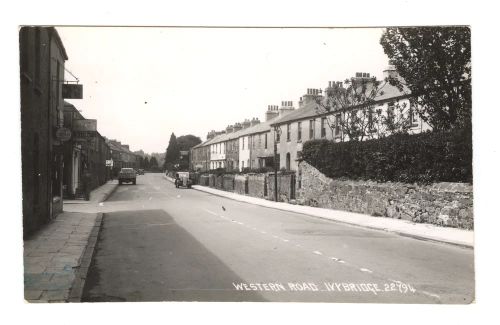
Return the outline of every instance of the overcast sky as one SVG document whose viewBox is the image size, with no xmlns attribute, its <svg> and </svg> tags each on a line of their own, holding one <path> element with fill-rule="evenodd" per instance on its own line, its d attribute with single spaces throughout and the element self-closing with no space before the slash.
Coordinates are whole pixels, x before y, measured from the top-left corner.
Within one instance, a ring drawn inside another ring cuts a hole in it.
<svg viewBox="0 0 500 325">
<path fill-rule="evenodd" d="M 102 135 L 130 145 L 131 151 L 142 149 L 146 152 L 164 152 L 172 132 L 178 135 L 193 134 L 205 141 L 207 132 L 213 129 L 220 130 L 231 124 L 255 117 L 264 122 L 267 105 L 280 105 L 282 100 L 293 101 L 295 106 L 307 88 L 325 88 L 330 80 L 341 80 L 353 76 L 355 72 L 368 72 L 380 78 L 388 60 L 379 42 L 383 28 L 341 29 L 213 29 L 201 28 L 57 27 L 69 57 L 65 67 L 79 78 L 84 87 L 84 98 L 80 100 L 68 100 L 80 110 L 86 118 L 97 119 L 98 130 Z M 65 79 L 72 80 L 71 76 L 67 74 Z"/>
</svg>

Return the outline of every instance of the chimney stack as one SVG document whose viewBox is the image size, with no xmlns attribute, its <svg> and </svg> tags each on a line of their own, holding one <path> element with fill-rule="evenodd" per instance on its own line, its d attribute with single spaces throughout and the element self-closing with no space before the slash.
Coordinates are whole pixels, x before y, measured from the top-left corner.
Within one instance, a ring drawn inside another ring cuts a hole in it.
<svg viewBox="0 0 500 325">
<path fill-rule="evenodd" d="M 291 101 L 283 101 L 281 102 L 282 106 L 279 109 L 279 116 L 281 117 L 289 113 L 295 109 L 293 106 L 293 102 Z"/>
<path fill-rule="evenodd" d="M 251 122 L 247 119 L 246 119 L 242 122 L 242 126 L 244 130 L 245 129 L 251 126 Z"/>
<path fill-rule="evenodd" d="M 259 119 L 254 117 L 251 121 L 251 126 L 252 126 L 256 125 L 260 123 L 260 120 Z"/>
<path fill-rule="evenodd" d="M 266 112 L 266 121 L 268 121 L 274 118 L 276 118 L 279 114 L 278 110 L 278 106 L 274 105 L 268 105 L 268 109 Z"/>
<path fill-rule="evenodd" d="M 226 128 L 226 133 L 229 134 L 227 133 L 232 133 L 233 131 L 233 125 L 228 125 Z"/>
<path fill-rule="evenodd" d="M 236 132 L 242 129 L 242 125 L 239 123 L 235 123 L 233 126 L 233 132 Z"/>
<path fill-rule="evenodd" d="M 306 92 L 306 94 L 304 94 L 299 102 L 299 108 L 300 108 L 309 103 L 317 101 L 315 100 L 317 99 L 322 99 L 323 97 L 322 93 L 322 89 L 316 89 L 308 88 Z"/>
<path fill-rule="evenodd" d="M 389 60 L 388 66 L 386 68 L 383 72 L 384 79 L 387 78 L 398 78 L 399 76 L 399 75 L 392 61 L 393 60 Z"/>
</svg>

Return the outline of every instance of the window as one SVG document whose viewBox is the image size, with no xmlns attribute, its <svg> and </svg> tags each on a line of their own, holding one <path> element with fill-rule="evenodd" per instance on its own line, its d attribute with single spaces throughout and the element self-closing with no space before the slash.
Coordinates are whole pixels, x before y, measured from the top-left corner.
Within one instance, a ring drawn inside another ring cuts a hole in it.
<svg viewBox="0 0 500 325">
<path fill-rule="evenodd" d="M 368 120 L 368 130 L 369 132 L 373 132 L 375 131 L 374 127 L 373 116 L 373 110 L 370 106 L 370 108 L 368 108 L 367 116 Z"/>
<path fill-rule="evenodd" d="M 276 132 L 276 142 L 279 143 L 280 141 L 280 137 L 281 133 L 279 128 L 278 132 Z"/>
<path fill-rule="evenodd" d="M 290 139 L 290 124 L 287 124 L 287 140 L 289 143 Z"/>
<path fill-rule="evenodd" d="M 322 118 L 321 119 L 321 136 L 323 139 L 326 135 L 326 125 L 325 127 L 326 122 L 326 118 L 324 117 Z"/>
<path fill-rule="evenodd" d="M 394 121 L 394 104 L 395 103 L 391 102 L 388 104 L 387 113 L 387 119 L 389 123 L 393 123 Z"/>
<path fill-rule="evenodd" d="M 39 201 L 40 193 L 39 191 L 40 187 L 39 156 L 39 138 L 37 133 L 35 133 L 34 137 L 34 141 L 33 160 L 34 166 L 33 170 L 34 176 L 34 185 L 33 189 L 34 193 L 34 206 L 38 205 Z"/>
<path fill-rule="evenodd" d="M 268 147 L 268 133 L 266 133 L 265 136 L 265 149 L 269 148 Z"/>
<path fill-rule="evenodd" d="M 409 122 L 412 128 L 418 126 L 418 114 L 416 110 L 413 106 L 414 105 L 410 104 L 409 113 Z"/>
<path fill-rule="evenodd" d="M 341 126 L 341 114 L 336 114 L 335 121 L 335 136 L 340 136 Z"/>
<path fill-rule="evenodd" d="M 243 137 L 242 140 L 242 150 L 245 150 L 245 137 Z"/>
<path fill-rule="evenodd" d="M 296 127 L 298 127 L 297 134 L 297 140 L 300 141 L 302 136 L 302 132 L 301 131 L 302 129 L 301 122 L 298 122 L 298 126 Z"/>
<path fill-rule="evenodd" d="M 313 139 L 314 137 L 314 127 L 315 121 L 314 119 L 309 121 L 309 139 Z"/>
<path fill-rule="evenodd" d="M 286 156 L 286 169 L 289 170 L 290 170 L 291 166 L 291 158 L 290 153 L 287 153 Z"/>
</svg>

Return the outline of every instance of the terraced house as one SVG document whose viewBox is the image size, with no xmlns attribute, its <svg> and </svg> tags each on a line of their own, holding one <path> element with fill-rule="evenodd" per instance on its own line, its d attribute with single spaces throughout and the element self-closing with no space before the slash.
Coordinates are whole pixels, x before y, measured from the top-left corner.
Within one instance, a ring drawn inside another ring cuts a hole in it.
<svg viewBox="0 0 500 325">
<path fill-rule="evenodd" d="M 209 134 L 211 139 L 193 148 L 193 155 L 202 156 L 201 152 L 205 146 L 209 146 L 208 169 L 223 168 L 227 170 L 257 169 L 264 167 L 271 167 L 276 158 L 279 169 L 296 170 L 304 142 L 309 140 L 322 139 L 333 140 L 338 142 L 353 140 L 349 128 L 356 117 L 359 128 L 364 134 L 356 140 L 365 140 L 375 138 L 392 133 L 386 125 L 383 130 L 375 126 L 376 122 L 383 120 L 388 124 L 396 125 L 396 121 L 404 121 L 409 124 L 406 128 L 407 133 L 419 133 L 430 129 L 429 125 L 422 120 L 416 113 L 416 109 L 411 107 L 409 99 L 411 95 L 407 88 L 399 89 L 387 82 L 388 78 L 399 78 L 394 66 L 390 65 L 384 71 L 384 80 L 375 86 L 371 84 L 373 80 L 368 73 L 358 72 L 351 80 L 353 86 L 364 81 L 374 94 L 370 99 L 370 105 L 339 105 L 329 110 L 325 109 L 331 100 L 331 96 L 325 95 L 344 86 L 342 82 L 329 82 L 328 86 L 324 89 L 309 88 L 299 101 L 297 110 L 293 105 L 293 101 L 282 101 L 281 106 L 269 105 L 266 114 L 266 121 L 262 124 L 255 119 L 231 126 L 220 132 L 213 131 Z M 277 156 L 274 155 L 274 144 L 277 140 Z"/>
</svg>

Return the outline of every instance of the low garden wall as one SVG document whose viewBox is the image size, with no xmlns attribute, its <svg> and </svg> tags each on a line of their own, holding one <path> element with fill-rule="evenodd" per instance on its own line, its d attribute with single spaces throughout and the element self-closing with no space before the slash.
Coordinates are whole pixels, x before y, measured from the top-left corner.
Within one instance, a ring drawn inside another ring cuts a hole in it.
<svg viewBox="0 0 500 325">
<path fill-rule="evenodd" d="M 253 196 L 251 197 L 266 198 L 267 196 L 267 175 L 265 174 L 249 174 L 248 177 L 248 195 Z"/>
<path fill-rule="evenodd" d="M 289 202 L 295 199 L 295 174 L 288 173 L 290 174 L 278 174 L 277 180 L 278 186 L 278 193 L 279 195 L 278 200 L 281 202 Z M 269 200 L 274 200 L 275 196 L 275 184 L 274 173 L 269 173 L 267 177 L 268 177 L 267 196 Z"/>
<path fill-rule="evenodd" d="M 327 177 L 305 161 L 301 161 L 299 165 L 297 199 L 299 204 L 325 208 L 342 210 L 378 216 L 408 220 L 420 223 L 427 223 L 466 229 L 473 229 L 473 191 L 472 184 L 466 183 L 456 183 L 442 182 L 429 185 L 424 185 L 390 182 L 379 183 L 371 181 L 347 181 L 335 180 Z"/>
<path fill-rule="evenodd" d="M 208 186 L 214 188 L 215 188 L 216 175 L 214 174 L 209 174 L 208 177 L 209 182 Z"/>
<path fill-rule="evenodd" d="M 234 192 L 240 194 L 247 194 L 248 192 L 248 176 L 246 175 L 235 175 L 234 182 Z"/>
<path fill-rule="evenodd" d="M 225 175 L 223 175 L 223 190 L 228 191 L 234 191 L 235 177 L 235 175 L 229 174 Z"/>
</svg>

